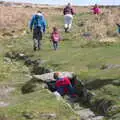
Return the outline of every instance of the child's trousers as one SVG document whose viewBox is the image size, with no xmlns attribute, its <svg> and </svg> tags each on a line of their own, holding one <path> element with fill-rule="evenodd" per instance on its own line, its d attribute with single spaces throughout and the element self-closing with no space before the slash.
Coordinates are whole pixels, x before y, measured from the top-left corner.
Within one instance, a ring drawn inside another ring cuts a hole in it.
<svg viewBox="0 0 120 120">
<path fill-rule="evenodd" d="M 54 50 L 57 50 L 58 46 L 58 42 L 54 41 L 53 42 L 53 46 Z"/>
</svg>

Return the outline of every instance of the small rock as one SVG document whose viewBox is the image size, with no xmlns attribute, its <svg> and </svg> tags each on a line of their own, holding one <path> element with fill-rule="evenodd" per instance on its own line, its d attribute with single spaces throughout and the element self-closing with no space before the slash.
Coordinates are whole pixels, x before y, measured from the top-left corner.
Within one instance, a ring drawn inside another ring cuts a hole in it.
<svg viewBox="0 0 120 120">
<path fill-rule="evenodd" d="M 112 82 L 114 84 L 112 85 L 120 86 L 120 80 L 116 80 Z"/>
<path fill-rule="evenodd" d="M 85 109 L 79 105 L 79 103 L 74 103 L 74 110 L 77 111 Z"/>
<path fill-rule="evenodd" d="M 15 59 L 16 57 L 16 53 L 14 52 L 7 52 L 5 55 L 5 57 L 12 58 L 10 59 Z"/>
<path fill-rule="evenodd" d="M 91 119 L 94 120 L 103 120 L 104 118 L 104 116 L 98 116 L 94 118 Z"/>
<path fill-rule="evenodd" d="M 0 101 L 0 107 L 5 107 L 9 105 L 9 103 L 5 103 L 4 101 Z"/>
<path fill-rule="evenodd" d="M 23 113 L 23 116 L 28 119 L 33 119 L 34 117 L 32 113 Z"/>
<path fill-rule="evenodd" d="M 26 59 L 24 64 L 28 66 L 33 64 L 33 61 L 30 59 Z"/>
<path fill-rule="evenodd" d="M 4 62 L 7 63 L 11 64 L 12 62 L 10 58 L 6 57 L 4 57 Z"/>
<path fill-rule="evenodd" d="M 30 79 L 32 79 L 32 76 L 30 74 L 26 74 L 26 77 Z"/>
<path fill-rule="evenodd" d="M 23 35 L 25 35 L 27 32 L 24 30 L 22 34 Z"/>
<path fill-rule="evenodd" d="M 40 113 L 40 117 L 44 119 L 56 119 L 57 117 L 55 113 Z"/>
<path fill-rule="evenodd" d="M 107 70 L 111 69 L 120 68 L 120 65 L 118 64 L 105 64 L 107 65 L 102 65 L 100 69 L 104 69 L 103 70 L 107 69 Z"/>
<path fill-rule="evenodd" d="M 84 109 L 76 112 L 78 113 L 76 114 L 79 114 L 81 119 L 84 120 L 91 120 L 91 118 L 95 117 L 95 114 L 89 109 Z"/>
<path fill-rule="evenodd" d="M 20 57 L 24 57 L 25 55 L 22 53 L 19 54 Z"/>
</svg>

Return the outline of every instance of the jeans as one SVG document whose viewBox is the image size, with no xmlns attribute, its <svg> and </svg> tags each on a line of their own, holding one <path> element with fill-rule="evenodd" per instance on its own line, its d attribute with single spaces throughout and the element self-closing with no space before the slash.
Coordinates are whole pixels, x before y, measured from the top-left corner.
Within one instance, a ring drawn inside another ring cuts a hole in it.
<svg viewBox="0 0 120 120">
<path fill-rule="evenodd" d="M 53 47 L 55 51 L 58 47 L 58 42 L 54 41 L 53 42 Z"/>
<path fill-rule="evenodd" d="M 41 40 L 39 39 L 33 39 L 34 45 L 33 44 L 34 49 L 38 48 L 39 50 L 41 47 Z"/>
<path fill-rule="evenodd" d="M 62 97 L 65 93 L 65 89 L 69 90 L 68 91 L 68 94 L 71 96 L 75 94 L 75 91 L 73 87 L 71 86 L 73 85 L 66 85 L 58 87 L 57 88 L 57 92 L 59 92 Z"/>
<path fill-rule="evenodd" d="M 38 48 L 39 50 L 41 46 L 42 34 L 42 32 L 40 27 L 36 27 L 33 31 L 33 38 L 34 46 L 33 44 L 34 49 Z"/>
</svg>

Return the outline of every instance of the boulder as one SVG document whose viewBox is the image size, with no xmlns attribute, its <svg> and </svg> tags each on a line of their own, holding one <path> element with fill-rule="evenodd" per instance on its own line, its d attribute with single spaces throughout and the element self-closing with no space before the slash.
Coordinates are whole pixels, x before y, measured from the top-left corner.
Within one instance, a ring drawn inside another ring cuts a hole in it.
<svg viewBox="0 0 120 120">
<path fill-rule="evenodd" d="M 48 73 L 40 75 L 33 75 L 33 78 L 44 82 L 54 81 L 55 79 L 54 80 L 53 76 L 55 72 L 51 72 L 49 73 Z M 73 74 L 73 72 L 58 72 L 60 73 L 60 77 L 67 77 L 72 78 Z"/>
<path fill-rule="evenodd" d="M 46 88 L 46 84 L 42 82 L 41 84 L 41 81 L 36 80 L 36 79 L 33 78 L 25 84 L 21 89 L 22 93 L 24 94 L 33 92 Z"/>
</svg>

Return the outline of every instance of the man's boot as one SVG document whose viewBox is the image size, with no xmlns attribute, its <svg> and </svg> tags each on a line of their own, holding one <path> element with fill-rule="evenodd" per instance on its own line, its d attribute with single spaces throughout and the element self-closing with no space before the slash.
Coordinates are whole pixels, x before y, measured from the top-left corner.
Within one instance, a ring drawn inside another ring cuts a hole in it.
<svg viewBox="0 0 120 120">
<path fill-rule="evenodd" d="M 68 32 L 68 27 L 66 28 L 64 28 L 66 33 Z"/>
</svg>

